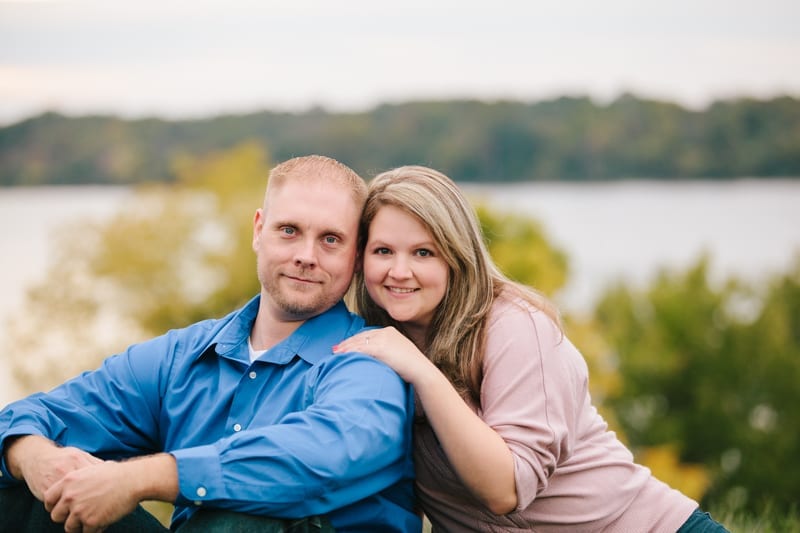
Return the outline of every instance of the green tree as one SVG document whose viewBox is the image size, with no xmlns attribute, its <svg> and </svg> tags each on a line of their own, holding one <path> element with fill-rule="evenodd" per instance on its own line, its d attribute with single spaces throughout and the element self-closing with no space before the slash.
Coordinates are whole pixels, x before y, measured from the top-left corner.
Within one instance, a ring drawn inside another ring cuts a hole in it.
<svg viewBox="0 0 800 533">
<path fill-rule="evenodd" d="M 800 284 L 800 260 L 788 275 L 776 277 L 762 293 L 733 279 L 716 288 L 708 280 L 708 258 L 704 258 L 684 273 L 663 272 L 648 290 L 638 291 L 621 286 L 609 291 L 598 305 L 596 316 L 617 359 L 621 386 L 608 400 L 636 452 L 663 446 L 673 447 L 682 462 L 703 464 L 713 480 L 704 503 L 759 511 L 769 502 L 784 510 L 796 503 L 800 492 L 800 438 L 796 429 L 800 420 Z"/>
<path fill-rule="evenodd" d="M 479 204 L 476 208 L 489 251 L 499 268 L 512 279 L 535 288 L 547 295 L 553 295 L 566 284 L 568 276 L 568 259 L 565 253 L 550 243 L 540 223 L 522 215 L 497 213 Z"/>
</svg>

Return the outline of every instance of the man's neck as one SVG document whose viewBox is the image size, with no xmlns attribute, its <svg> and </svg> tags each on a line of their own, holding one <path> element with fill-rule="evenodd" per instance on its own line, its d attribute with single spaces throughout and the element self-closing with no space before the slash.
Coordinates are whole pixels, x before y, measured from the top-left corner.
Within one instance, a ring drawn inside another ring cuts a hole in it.
<svg viewBox="0 0 800 533">
<path fill-rule="evenodd" d="M 260 307 L 251 331 L 250 340 L 253 349 L 258 351 L 270 349 L 288 337 L 303 324 L 306 320 L 290 320 L 282 317 L 276 316 L 274 310 L 265 307 L 262 298 L 262 303 Z"/>
</svg>

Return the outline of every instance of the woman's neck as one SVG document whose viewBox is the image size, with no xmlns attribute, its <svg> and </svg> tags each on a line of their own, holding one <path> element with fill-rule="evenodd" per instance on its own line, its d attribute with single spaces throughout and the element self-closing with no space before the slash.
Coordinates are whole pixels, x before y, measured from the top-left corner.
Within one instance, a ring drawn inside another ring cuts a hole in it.
<svg viewBox="0 0 800 533">
<path fill-rule="evenodd" d="M 427 332 L 428 334 L 427 327 L 420 326 L 409 323 L 402 324 L 402 329 L 404 333 L 417 347 L 417 348 L 427 356 Z"/>
</svg>

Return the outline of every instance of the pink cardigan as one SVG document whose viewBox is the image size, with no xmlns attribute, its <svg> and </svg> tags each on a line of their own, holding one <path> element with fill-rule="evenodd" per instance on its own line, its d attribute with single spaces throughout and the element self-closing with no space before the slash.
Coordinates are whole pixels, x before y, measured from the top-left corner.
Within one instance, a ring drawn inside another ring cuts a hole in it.
<svg viewBox="0 0 800 533">
<path fill-rule="evenodd" d="M 501 298 L 495 303 L 490 317 L 480 408 L 474 408 L 478 415 L 504 439 L 514 456 L 518 507 L 513 513 L 500 516 L 493 514 L 474 499 L 455 474 L 428 424 L 416 424 L 415 453 L 418 493 L 424 510 L 435 531 L 452 532 L 468 531 L 507 532 L 521 531 L 554 532 L 675 532 L 698 506 L 696 502 L 654 478 L 648 469 L 634 462 L 632 454 L 618 439 L 592 405 L 588 389 L 588 368 L 581 354 L 544 313 L 532 310 L 526 304 Z"/>
</svg>

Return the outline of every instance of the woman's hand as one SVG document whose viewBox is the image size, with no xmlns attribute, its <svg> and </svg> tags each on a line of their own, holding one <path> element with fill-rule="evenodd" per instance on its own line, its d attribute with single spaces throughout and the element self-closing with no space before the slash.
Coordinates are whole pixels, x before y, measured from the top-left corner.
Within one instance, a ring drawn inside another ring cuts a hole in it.
<svg viewBox="0 0 800 533">
<path fill-rule="evenodd" d="M 333 347 L 334 353 L 359 352 L 370 355 L 388 365 L 406 381 L 414 384 L 428 373 L 436 370 L 434 366 L 412 341 L 392 326 L 379 329 L 375 329 L 361 332 L 345 340 Z"/>
<path fill-rule="evenodd" d="M 513 511 L 517 505 L 516 482 L 514 474 L 514 461 L 511 451 L 501 436 L 485 423 L 465 402 L 447 379 L 410 340 L 392 326 L 381 329 L 364 331 L 345 340 L 333 348 L 335 353 L 352 352 L 366 353 L 387 364 L 405 380 L 414 386 L 427 418 L 455 470 L 464 483 L 489 510 L 496 514 L 503 514 Z"/>
</svg>

